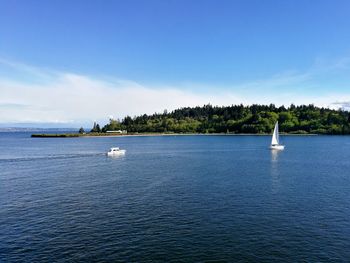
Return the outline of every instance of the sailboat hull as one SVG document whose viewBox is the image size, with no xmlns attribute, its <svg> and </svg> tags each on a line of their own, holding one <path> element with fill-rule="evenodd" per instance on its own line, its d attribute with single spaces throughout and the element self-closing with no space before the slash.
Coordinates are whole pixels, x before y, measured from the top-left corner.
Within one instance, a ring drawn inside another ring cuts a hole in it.
<svg viewBox="0 0 350 263">
<path fill-rule="evenodd" d="M 285 146 L 283 145 L 271 145 L 270 148 L 272 150 L 284 150 Z"/>
</svg>

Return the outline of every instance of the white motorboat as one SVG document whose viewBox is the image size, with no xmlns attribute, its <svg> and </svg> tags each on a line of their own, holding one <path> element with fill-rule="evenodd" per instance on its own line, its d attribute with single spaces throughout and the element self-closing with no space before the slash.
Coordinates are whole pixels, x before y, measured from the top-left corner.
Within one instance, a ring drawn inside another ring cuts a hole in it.
<svg viewBox="0 0 350 263">
<path fill-rule="evenodd" d="M 279 141 L 279 137 L 278 120 L 275 125 L 272 137 L 271 146 L 270 144 L 270 149 L 275 150 L 282 150 L 286 147 L 285 146 L 280 144 Z"/>
<path fill-rule="evenodd" d="M 114 147 L 110 149 L 107 153 L 108 156 L 113 156 L 124 155 L 126 151 L 127 150 L 121 149 L 118 147 Z"/>
</svg>

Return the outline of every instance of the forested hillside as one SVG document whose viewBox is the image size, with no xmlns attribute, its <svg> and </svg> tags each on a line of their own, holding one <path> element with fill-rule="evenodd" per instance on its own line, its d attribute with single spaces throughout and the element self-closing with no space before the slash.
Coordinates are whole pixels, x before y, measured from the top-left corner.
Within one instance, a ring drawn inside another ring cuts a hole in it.
<svg viewBox="0 0 350 263">
<path fill-rule="evenodd" d="M 133 117 L 128 116 L 121 120 L 112 120 L 102 128 L 103 132 L 109 130 L 126 130 L 129 132 L 136 132 L 143 133 L 147 132 L 202 133 L 270 133 L 272 130 L 276 121 L 279 120 L 280 132 L 291 133 L 341 134 L 350 134 L 350 113 L 347 111 L 337 110 L 333 110 L 326 108 L 320 108 L 313 105 L 303 105 L 299 106 L 291 105 L 288 109 L 283 106 L 279 107 L 272 105 L 253 105 L 249 106 L 237 105 L 222 107 L 207 105 L 192 108 L 188 107 L 175 110 L 171 112 L 157 113 L 150 115 L 144 115 Z"/>
</svg>

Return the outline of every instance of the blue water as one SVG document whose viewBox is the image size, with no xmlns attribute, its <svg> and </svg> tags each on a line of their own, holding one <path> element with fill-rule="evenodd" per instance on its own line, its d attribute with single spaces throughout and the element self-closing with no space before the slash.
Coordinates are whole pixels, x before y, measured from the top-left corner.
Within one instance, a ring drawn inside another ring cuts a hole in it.
<svg viewBox="0 0 350 263">
<path fill-rule="evenodd" d="M 30 138 L 28 133 L 0 133 L 0 262 L 218 262 L 346 262 L 350 260 L 350 136 L 295 136 L 281 137 L 287 149 L 280 153 L 271 152 L 267 147 L 271 138 L 264 136 L 181 136 L 147 137 L 73 138 Z M 109 158 L 104 154 L 111 146 L 119 146 L 127 150 L 126 156 L 118 158 Z"/>
</svg>

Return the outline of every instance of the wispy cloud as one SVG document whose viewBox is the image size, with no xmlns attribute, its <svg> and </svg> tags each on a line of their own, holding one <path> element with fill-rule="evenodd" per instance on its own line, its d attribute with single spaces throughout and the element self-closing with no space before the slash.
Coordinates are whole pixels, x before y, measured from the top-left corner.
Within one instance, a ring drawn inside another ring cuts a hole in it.
<svg viewBox="0 0 350 263">
<path fill-rule="evenodd" d="M 289 71 L 264 79 L 251 81 L 236 85 L 217 88 L 196 83 L 196 89 L 191 89 L 190 85 L 168 85 L 156 86 L 148 85 L 129 80 L 114 78 L 96 78 L 89 76 L 34 67 L 0 58 L 0 64 L 4 67 L 8 67 L 15 71 L 24 72 L 37 80 L 45 79 L 45 82 L 29 82 L 17 79 L 0 76 L 0 123 L 69 123 L 73 125 L 80 123 L 89 123 L 94 120 L 107 120 L 110 115 L 120 119 L 126 115 L 136 115 L 146 113 L 162 112 L 164 109 L 171 110 L 181 107 L 202 105 L 208 103 L 215 105 L 228 105 L 241 103 L 246 104 L 256 103 L 265 104 L 273 103 L 277 105 L 302 104 L 313 104 L 326 107 L 350 107 L 350 92 L 338 92 L 330 90 L 322 95 L 316 92 L 301 92 L 311 88 L 315 83 L 314 78 L 322 72 L 328 71 L 319 64 L 304 72 Z M 327 66 L 332 70 L 336 67 L 347 68 L 350 63 L 350 59 L 344 59 Z M 200 91 L 201 86 L 206 91 Z"/>
<path fill-rule="evenodd" d="M 86 76 L 68 73 L 61 73 L 51 78 L 50 84 L 29 84 L 20 82 L 4 80 L 0 79 L 0 104 L 1 108 L 0 115 L 0 122 L 65 122 L 69 123 L 80 122 L 89 122 L 96 120 L 106 119 L 111 115 L 121 118 L 127 115 L 135 115 L 145 113 L 161 112 L 165 109 L 171 110 L 183 106 L 191 106 L 202 105 L 208 103 L 223 104 L 238 103 L 242 100 L 236 98 L 231 94 L 201 95 L 175 88 L 153 89 L 135 82 L 122 80 L 107 81 L 93 78 Z"/>
<path fill-rule="evenodd" d="M 15 103 L 14 103 L 0 103 L 0 109 L 25 109 L 31 106 L 28 105 Z"/>
<path fill-rule="evenodd" d="M 7 69 L 7 71 L 11 71 L 12 69 L 12 73 L 23 74 L 27 75 L 34 79 L 42 81 L 43 80 L 47 80 L 60 74 L 59 72 L 51 69 L 41 68 L 30 65 L 25 64 L 20 62 L 7 59 L 3 58 L 0 57 L 0 69 Z"/>
<path fill-rule="evenodd" d="M 335 102 L 331 103 L 331 107 L 334 108 L 339 109 L 339 108 L 343 110 L 348 110 L 349 112 L 350 108 L 350 100 L 348 101 Z"/>
</svg>

